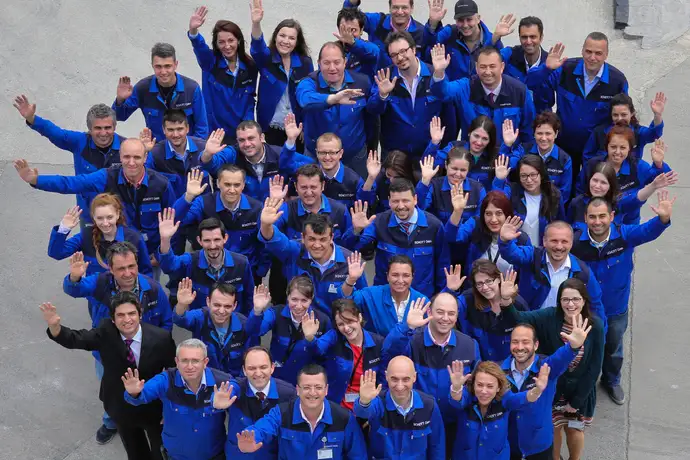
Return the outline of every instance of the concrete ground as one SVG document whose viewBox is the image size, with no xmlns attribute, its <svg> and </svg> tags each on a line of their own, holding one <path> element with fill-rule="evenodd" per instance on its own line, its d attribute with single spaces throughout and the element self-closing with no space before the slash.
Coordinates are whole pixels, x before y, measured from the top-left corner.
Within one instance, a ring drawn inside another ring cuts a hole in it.
<svg viewBox="0 0 690 460">
<path fill-rule="evenodd" d="M 0 146 L 0 235 L 5 235 L 0 251 L 0 297 L 7 299 L 0 306 L 0 460 L 91 459 L 121 459 L 125 456 L 118 439 L 106 446 L 98 446 L 94 439 L 101 411 L 92 359 L 86 352 L 64 350 L 48 341 L 38 305 L 45 300 L 55 302 L 66 326 L 89 327 L 85 302 L 75 301 L 62 293 L 61 282 L 68 270 L 68 261 L 56 262 L 46 257 L 49 228 L 57 223 L 74 198 L 35 191 L 19 180 L 10 162 L 13 158 L 25 157 L 43 173 L 72 174 L 71 157 L 26 128 L 10 101 L 22 92 L 38 103 L 38 113 L 69 129 L 82 130 L 87 107 L 96 102 L 112 103 L 119 75 L 127 75 L 136 80 L 150 74 L 148 52 L 154 41 L 168 41 L 177 46 L 181 73 L 197 78 L 201 77 L 185 34 L 189 16 L 196 4 L 188 0 L 172 3 L 159 0 L 85 3 L 65 0 L 3 1 L 0 11 L 0 79 L 4 82 L 0 107 Z M 665 91 L 670 101 L 665 115 L 669 163 L 682 174 L 680 184 L 672 189 L 678 200 L 672 229 L 658 241 L 638 250 L 624 381 L 629 403 L 617 407 L 601 392 L 594 425 L 587 435 L 586 459 L 690 459 L 688 384 L 690 368 L 683 352 L 689 343 L 683 331 L 676 332 L 674 326 L 690 323 L 690 314 L 682 296 L 688 294 L 688 238 L 682 230 L 688 226 L 690 160 L 684 155 L 690 95 L 684 88 L 690 76 L 690 39 L 686 36 L 660 49 L 641 50 L 637 41 L 627 40 L 613 32 L 610 1 L 558 2 L 535 0 L 515 6 L 515 2 L 504 0 L 481 5 L 483 18 L 492 28 L 502 13 L 538 14 L 546 25 L 546 46 L 563 40 L 569 56 L 577 56 L 585 34 L 598 29 L 611 35 L 610 62 L 625 71 L 644 123 L 651 119 L 647 103 L 656 91 Z M 294 16 L 301 20 L 314 56 L 323 42 L 331 39 L 339 2 L 280 1 L 265 0 L 265 30 L 269 33 L 280 18 Z M 248 34 L 249 28 L 247 1 L 209 1 L 210 17 L 202 32 L 208 37 L 213 21 L 223 18 L 235 19 Z M 135 135 L 143 125 L 138 113 L 117 130 L 124 135 Z M 365 11 L 384 11 L 386 0 L 365 1 Z M 426 21 L 426 3 L 418 0 L 416 18 Z M 505 44 L 515 44 L 515 34 Z"/>
</svg>

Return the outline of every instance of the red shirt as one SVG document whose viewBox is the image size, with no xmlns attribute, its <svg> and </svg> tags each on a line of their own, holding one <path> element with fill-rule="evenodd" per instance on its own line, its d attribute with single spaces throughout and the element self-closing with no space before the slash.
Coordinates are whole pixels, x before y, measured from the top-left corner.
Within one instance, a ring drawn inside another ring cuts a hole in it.
<svg viewBox="0 0 690 460">
<path fill-rule="evenodd" d="M 360 387 L 360 380 L 363 374 L 363 366 L 362 347 L 358 347 L 354 345 L 350 344 L 353 354 L 353 365 L 357 364 L 353 371 L 350 380 L 346 390 L 346 395 L 349 393 L 358 395 Z M 354 402 L 346 402 L 345 395 L 341 402 L 341 406 L 351 411 L 353 410 Z"/>
</svg>

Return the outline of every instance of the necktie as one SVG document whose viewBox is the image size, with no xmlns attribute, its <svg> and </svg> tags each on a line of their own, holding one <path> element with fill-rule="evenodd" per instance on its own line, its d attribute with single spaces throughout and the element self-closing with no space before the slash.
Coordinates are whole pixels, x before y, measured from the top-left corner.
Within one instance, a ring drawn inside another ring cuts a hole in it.
<svg viewBox="0 0 690 460">
<path fill-rule="evenodd" d="M 410 232 L 412 224 L 409 222 L 400 222 L 400 225 L 403 231 L 408 235 L 410 234 Z"/>
<path fill-rule="evenodd" d="M 265 398 L 265 393 L 263 392 L 257 392 L 256 395 L 260 402 L 262 406 L 263 406 Z"/>
<path fill-rule="evenodd" d="M 128 363 L 132 366 L 136 366 L 136 359 L 134 354 L 131 348 L 131 344 L 133 343 L 133 339 L 125 339 L 124 341 L 127 347 L 127 359 Z"/>
<path fill-rule="evenodd" d="M 491 105 L 494 105 L 495 99 L 495 95 L 492 91 L 492 93 L 489 93 L 488 97 Z"/>
</svg>

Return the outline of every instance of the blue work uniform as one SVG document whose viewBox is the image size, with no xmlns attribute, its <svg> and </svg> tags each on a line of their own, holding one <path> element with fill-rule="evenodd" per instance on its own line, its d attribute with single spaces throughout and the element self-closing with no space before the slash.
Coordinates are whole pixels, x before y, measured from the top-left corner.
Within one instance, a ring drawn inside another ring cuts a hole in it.
<svg viewBox="0 0 690 460">
<path fill-rule="evenodd" d="M 311 362 L 310 356 L 304 352 L 307 345 L 302 329 L 301 323 L 295 325 L 292 320 L 291 312 L 288 306 L 278 305 L 268 309 L 260 315 L 256 315 L 253 309 L 249 314 L 245 328 L 248 335 L 253 338 L 259 338 L 272 331 L 270 350 L 275 366 L 274 376 L 292 384 L 296 384 L 298 371 Z M 331 329 L 331 322 L 328 315 L 310 306 L 307 313 L 314 313 L 315 318 L 319 320 L 319 328 L 314 337 L 318 338 Z"/>
<path fill-rule="evenodd" d="M 338 169 L 334 177 L 328 177 L 324 171 L 325 181 L 323 195 L 345 206 L 347 215 L 356 200 L 371 201 L 370 194 L 362 190 L 364 185 L 364 181 L 361 176 L 349 167 L 340 162 Z"/>
<path fill-rule="evenodd" d="M 417 183 L 416 192 L 419 208 L 430 212 L 440 220 L 444 224 L 448 221 L 453 211 L 450 192 L 452 188 L 447 176 L 433 177 L 428 187 L 421 180 Z M 462 184 L 463 193 L 469 194 L 468 200 L 461 217 L 461 222 L 465 222 L 466 220 L 478 215 L 483 200 L 486 195 L 486 192 L 482 184 L 474 179 L 466 178 Z"/>
<path fill-rule="evenodd" d="M 213 49 L 209 47 L 200 32 L 193 36 L 188 33 L 195 56 L 202 72 L 202 90 L 210 132 L 221 128 L 234 137 L 238 125 L 244 120 L 254 120 L 254 114 L 256 98 L 256 89 L 258 78 L 258 69 L 256 65 L 251 59 L 247 62 L 237 58 L 235 73 L 229 69 L 227 61 L 220 53 L 216 54 Z"/>
<path fill-rule="evenodd" d="M 124 391 L 124 400 L 128 403 L 136 406 L 160 400 L 163 406 L 162 439 L 164 448 L 171 459 L 182 460 L 209 459 L 223 453 L 226 436 L 225 425 L 226 411 L 214 409 L 212 403 L 215 386 L 231 380 L 231 376 L 215 369 L 205 368 L 201 384 L 196 394 L 189 389 L 177 368 L 165 370 L 146 382 L 141 393 L 135 397 Z"/>
<path fill-rule="evenodd" d="M 118 121 L 126 121 L 137 109 L 141 109 L 147 126 L 151 130 L 153 138 L 160 139 L 165 139 L 163 128 L 163 117 L 167 109 L 179 109 L 184 111 L 190 128 L 190 135 L 201 138 L 207 138 L 209 133 L 206 109 L 201 89 L 196 81 L 176 73 L 176 83 L 168 102 L 161 95 L 155 75 L 147 77 L 136 83 L 130 96 L 119 105 L 116 99 L 112 105 Z"/>
<path fill-rule="evenodd" d="M 156 257 L 159 261 L 162 271 L 174 279 L 191 278 L 193 285 L 193 289 L 197 294 L 195 301 L 189 307 L 193 309 L 200 308 L 205 305 L 206 299 L 210 294 L 212 286 L 217 283 L 234 285 L 236 289 L 237 310 L 245 314 L 253 307 L 253 292 L 254 284 L 248 259 L 243 255 L 224 249 L 224 258 L 223 265 L 218 271 L 210 266 L 204 249 L 176 256 L 170 249 L 166 254 L 157 253 Z"/>
<path fill-rule="evenodd" d="M 545 63 L 549 53 L 541 47 L 540 52 L 540 57 L 537 64 L 529 68 L 525 58 L 524 48 L 520 45 L 516 45 L 512 47 L 505 47 L 500 50 L 501 55 L 505 64 L 504 73 L 513 77 L 524 83 L 531 89 L 531 87 L 528 81 L 539 66 Z M 537 97 L 533 94 L 536 113 L 541 113 L 545 111 L 550 111 L 555 102 L 555 95 L 553 93 L 541 95 L 543 97 Z"/>
<path fill-rule="evenodd" d="M 192 337 L 205 343 L 207 347 L 208 366 L 236 376 L 242 375 L 242 360 L 245 349 L 258 344 L 258 340 L 253 340 L 245 330 L 246 317 L 237 311 L 231 314 L 228 327 L 224 330 L 217 327 L 213 322 L 208 307 L 186 311 L 183 315 L 173 314 L 173 324 L 192 332 Z"/>
<path fill-rule="evenodd" d="M 354 416 L 347 410 L 328 400 L 324 400 L 323 414 L 312 433 L 309 423 L 303 416 L 300 407 L 300 398 L 288 402 L 282 403 L 270 410 L 268 414 L 246 429 L 255 433 L 255 442 L 269 442 L 278 437 L 278 460 L 293 460 L 297 459 L 310 460 L 330 459 L 335 460 L 367 460 L 366 444 L 362 432 Z"/>
<path fill-rule="evenodd" d="M 517 166 L 519 161 L 526 155 L 531 154 L 539 156 L 543 161 L 551 182 L 561 191 L 561 200 L 565 202 L 570 198 L 572 190 L 573 173 L 572 168 L 572 161 L 569 154 L 556 145 L 544 156 L 542 156 L 535 141 L 521 144 L 516 143 L 509 147 L 502 143 L 499 153 L 510 157 L 510 161 L 509 165 L 513 172 L 517 173 Z"/>
<path fill-rule="evenodd" d="M 586 194 L 580 194 L 571 200 L 568 207 L 567 216 L 567 221 L 575 229 L 587 230 L 587 226 L 585 220 L 585 215 L 587 207 L 592 197 Z M 621 195 L 615 204 L 615 213 L 613 222 L 616 224 L 623 224 L 625 219 L 631 213 L 638 212 L 644 203 L 637 198 L 637 193 Z"/>
<path fill-rule="evenodd" d="M 414 261 L 415 271 L 412 287 L 428 297 L 441 290 L 445 285 L 445 277 L 444 268 L 448 267 L 450 263 L 449 252 L 442 223 L 433 215 L 416 207 L 417 222 L 411 230 L 409 235 L 403 231 L 393 211 L 389 210 L 382 213 L 357 236 L 351 229 L 344 234 L 342 239 L 345 246 L 353 250 L 360 250 L 374 244 L 376 248 L 374 285 L 382 285 L 387 283 L 386 276 L 389 260 L 395 255 L 407 255 Z"/>
<path fill-rule="evenodd" d="M 188 173 L 195 169 L 201 169 L 200 157 L 205 147 L 205 139 L 187 136 L 187 149 L 182 159 L 171 147 L 171 144 L 166 140 L 157 143 L 147 156 L 147 162 L 146 166 L 164 175 L 169 181 L 173 189 L 176 198 L 182 197 L 186 192 L 187 181 Z M 204 172 L 203 184 L 209 184 L 209 176 L 207 172 Z M 210 187 L 209 187 L 205 193 L 210 193 Z"/>
<path fill-rule="evenodd" d="M 346 55 L 346 70 L 357 72 L 367 76 L 372 84 L 374 83 L 374 76 L 378 68 L 378 64 L 380 57 L 381 50 L 375 43 L 359 38 L 355 38 L 353 44 L 343 44 Z"/>
<path fill-rule="evenodd" d="M 300 198 L 288 202 L 283 204 L 280 209 L 283 213 L 274 225 L 290 239 L 297 240 L 301 240 L 302 236 L 303 224 L 311 213 L 305 209 Z M 352 225 L 351 216 L 349 210 L 342 204 L 323 195 L 322 194 L 321 206 L 318 213 L 328 216 L 333 224 L 333 235 L 335 243 L 340 245 L 342 236 Z"/>
<path fill-rule="evenodd" d="M 395 357 L 401 355 L 409 357 L 414 363 L 417 374 L 415 385 L 416 389 L 434 397 L 445 421 L 452 422 L 455 418 L 452 410 L 448 404 L 448 393 L 451 383 L 447 368 L 454 361 L 460 361 L 463 366 L 463 373 L 468 375 L 481 360 L 479 345 L 473 338 L 452 328 L 448 343 L 445 347 L 438 346 L 431 337 L 428 325 L 422 328 L 410 329 L 405 321 L 394 327 L 385 339 L 382 354 L 386 362 Z"/>
<path fill-rule="evenodd" d="M 443 421 L 438 407 L 433 397 L 416 390 L 411 391 L 411 407 L 406 415 L 401 414 L 389 391 L 385 389 L 381 394 L 364 407 L 357 398 L 353 412 L 359 418 L 368 420 L 370 426 L 369 445 L 370 458 L 375 459 L 424 460 L 443 460 L 448 458 L 445 454 L 445 434 Z"/>
<path fill-rule="evenodd" d="M 633 124 L 629 125 L 635 136 L 635 144 L 628 154 L 640 160 L 643 156 L 645 146 L 662 137 L 664 126 L 663 120 L 659 125 L 655 125 L 654 120 L 648 127 L 637 124 Z M 607 149 L 607 136 L 609 132 L 615 125 L 606 123 L 598 126 L 593 130 L 583 150 L 583 162 L 585 163 L 595 156 L 606 155 Z"/>
<path fill-rule="evenodd" d="M 107 149 L 102 149 L 96 146 L 90 134 L 82 132 L 66 130 L 59 127 L 47 119 L 35 115 L 33 124 L 25 123 L 32 129 L 48 139 L 54 145 L 60 149 L 70 151 L 73 155 L 75 175 L 86 174 L 120 163 L 120 145 L 126 138 L 118 134 L 114 135 L 113 141 Z M 94 191 L 77 194 L 77 204 L 84 212 L 80 219 L 87 223 L 91 223 L 91 217 L 89 212 L 91 200 L 97 195 Z"/>
<path fill-rule="evenodd" d="M 495 155 L 485 151 L 478 155 L 472 154 L 473 160 L 471 163 L 467 178 L 475 180 L 481 183 L 485 190 L 491 190 L 492 186 L 492 182 L 495 175 Z M 439 150 L 440 145 L 430 142 L 422 157 L 431 156 L 435 158 L 434 166 L 445 167 L 448 154 L 453 147 L 462 147 L 470 151 L 469 141 L 452 141 L 443 148 Z"/>
</svg>

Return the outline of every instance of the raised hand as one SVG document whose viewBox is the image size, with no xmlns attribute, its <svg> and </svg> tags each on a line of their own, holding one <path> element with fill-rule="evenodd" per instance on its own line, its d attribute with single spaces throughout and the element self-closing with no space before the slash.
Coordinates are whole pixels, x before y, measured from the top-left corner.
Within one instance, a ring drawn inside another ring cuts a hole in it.
<svg viewBox="0 0 690 460">
<path fill-rule="evenodd" d="M 563 55 L 565 48 L 563 44 L 559 42 L 549 49 L 549 52 L 545 64 L 548 69 L 553 70 L 560 68 L 567 59 L 567 57 Z"/>
<path fill-rule="evenodd" d="M 262 315 L 269 306 L 271 302 L 271 296 L 268 287 L 262 284 L 260 284 L 254 288 L 253 303 L 253 308 L 254 314 L 258 316 Z"/>
<path fill-rule="evenodd" d="M 508 242 L 518 238 L 522 234 L 519 230 L 523 223 L 519 216 L 512 216 L 507 218 L 501 228 L 500 233 L 500 237 L 504 242 Z"/>
<path fill-rule="evenodd" d="M 368 218 L 367 216 L 368 206 L 368 202 L 363 202 L 358 199 L 350 209 L 352 220 L 353 229 L 358 233 L 360 232 L 375 220 L 375 215 Z"/>
<path fill-rule="evenodd" d="M 258 24 L 262 21 L 264 14 L 263 6 L 262 4 L 262 0 L 251 0 L 250 3 L 251 22 L 254 24 Z"/>
<path fill-rule="evenodd" d="M 356 98 L 364 96 L 363 90 L 359 89 L 344 89 L 327 97 L 327 104 L 334 105 L 338 104 L 345 105 L 352 105 L 356 104 Z"/>
<path fill-rule="evenodd" d="M 570 334 L 563 332 L 560 333 L 561 337 L 568 341 L 572 349 L 579 349 L 584 343 L 588 334 L 592 328 L 591 324 L 588 327 L 588 319 L 583 319 L 582 315 L 579 314 L 573 318 L 572 325 L 572 330 Z"/>
<path fill-rule="evenodd" d="M 495 177 L 500 180 L 506 180 L 509 174 L 511 169 L 508 165 L 510 160 L 507 155 L 498 155 L 495 161 Z"/>
<path fill-rule="evenodd" d="M 189 25 L 189 31 L 190 35 L 196 35 L 198 32 L 198 30 L 205 22 L 208 11 L 207 7 L 203 6 L 199 6 L 195 11 L 190 18 Z"/>
<path fill-rule="evenodd" d="M 445 133 L 445 126 L 442 126 L 440 117 L 436 116 L 431 119 L 430 125 L 430 132 L 431 142 L 436 145 L 440 144 L 442 140 Z"/>
<path fill-rule="evenodd" d="M 36 184 L 38 177 L 38 168 L 31 168 L 28 162 L 24 159 L 19 159 L 12 162 L 21 179 L 27 183 L 34 185 Z"/>
<path fill-rule="evenodd" d="M 269 178 L 269 197 L 275 199 L 284 199 L 288 192 L 288 185 L 284 183 L 284 177 L 277 175 Z"/>
<path fill-rule="evenodd" d="M 368 369 L 361 375 L 360 379 L 359 402 L 363 405 L 367 405 L 379 395 L 382 389 L 382 384 L 377 385 L 376 376 L 376 370 Z"/>
<path fill-rule="evenodd" d="M 432 318 L 428 317 L 425 318 L 425 314 L 429 313 L 430 309 L 430 302 L 425 303 L 425 299 L 419 297 L 415 302 L 411 304 L 408 312 L 407 319 L 407 324 L 410 329 L 415 329 L 427 325 Z"/>
<path fill-rule="evenodd" d="M 79 206 L 72 206 L 67 212 L 64 216 L 60 223 L 60 226 L 72 229 L 76 227 L 79 224 L 82 211 Z"/>
<path fill-rule="evenodd" d="M 45 302 L 40 305 L 40 309 L 43 315 L 43 319 L 45 320 L 49 327 L 55 327 L 60 325 L 61 318 L 57 313 L 56 307 L 50 302 Z"/>
<path fill-rule="evenodd" d="M 224 129 L 220 128 L 221 129 L 214 130 L 209 137 L 205 145 L 204 152 L 212 156 L 216 154 L 228 146 L 222 143 L 225 135 Z"/>
<path fill-rule="evenodd" d="M 356 251 L 347 256 L 348 268 L 348 279 L 355 282 L 363 275 L 366 265 L 366 261 L 362 261 L 361 254 Z"/>
<path fill-rule="evenodd" d="M 85 262 L 83 252 L 76 252 L 71 256 L 69 260 L 70 264 L 70 279 L 74 282 L 78 282 L 86 273 L 90 262 Z"/>
<path fill-rule="evenodd" d="M 422 178 L 421 179 L 422 183 L 429 187 L 432 178 L 439 172 L 440 166 L 434 167 L 434 157 L 430 156 L 425 156 L 419 163 L 420 165 Z"/>
<path fill-rule="evenodd" d="M 548 364 L 544 363 L 541 367 L 539 371 L 538 375 L 535 379 L 535 385 L 537 389 L 541 392 L 545 390 L 548 384 L 548 380 L 550 372 L 550 368 Z"/>
<path fill-rule="evenodd" d="M 429 24 L 434 30 L 445 16 L 448 10 L 444 6 L 444 0 L 428 0 L 429 14 Z"/>
<path fill-rule="evenodd" d="M 339 31 L 332 34 L 337 40 L 346 45 L 350 45 L 354 44 L 355 39 L 354 35 L 353 30 L 347 27 L 342 23 L 339 27 Z"/>
<path fill-rule="evenodd" d="M 464 212 L 466 206 L 469 198 L 469 192 L 465 194 L 459 184 L 451 186 L 451 203 L 453 207 L 453 211 L 460 213 Z"/>
<path fill-rule="evenodd" d="M 133 91 L 133 86 L 130 77 L 126 76 L 119 77 L 117 88 L 116 97 L 116 102 L 119 104 L 123 103 L 126 100 L 132 95 Z"/>
<path fill-rule="evenodd" d="M 187 173 L 186 198 L 189 203 L 195 199 L 198 196 L 202 194 L 207 188 L 208 184 L 203 184 L 204 178 L 204 171 L 198 168 L 196 168 Z"/>
<path fill-rule="evenodd" d="M 244 453 L 252 453 L 257 451 L 263 446 L 263 442 L 255 443 L 255 435 L 254 431 L 249 431 L 245 430 L 240 433 L 237 433 L 237 445 L 240 451 Z"/>
<path fill-rule="evenodd" d="M 16 97 L 14 101 L 13 106 L 17 109 L 20 114 L 29 124 L 33 124 L 35 116 L 36 110 L 36 104 L 31 104 L 28 99 L 26 95 L 22 95 Z"/>
<path fill-rule="evenodd" d="M 514 32 L 514 26 L 516 19 L 515 15 L 511 13 L 512 14 L 502 15 L 493 33 L 494 39 L 496 41 L 500 38 L 506 36 Z"/>
<path fill-rule="evenodd" d="M 673 206 L 677 197 L 670 199 L 668 190 L 661 190 L 657 192 L 658 203 L 657 206 L 650 205 L 652 211 L 656 213 L 664 224 L 670 222 Z"/>
<path fill-rule="evenodd" d="M 463 284 L 466 278 L 465 276 L 462 276 L 462 268 L 460 264 L 452 265 L 448 268 L 444 267 L 444 271 L 446 279 L 446 286 L 449 290 L 454 291 L 458 291 Z"/>
<path fill-rule="evenodd" d="M 183 305 L 187 308 L 196 300 L 197 293 L 193 288 L 193 284 L 191 278 L 184 278 L 178 283 L 177 300 L 179 305 Z"/>
<path fill-rule="evenodd" d="M 451 389 L 458 391 L 467 381 L 471 376 L 471 374 L 464 374 L 464 368 L 463 364 L 460 360 L 456 360 L 446 367 L 449 374 L 451 382 Z"/>
<path fill-rule="evenodd" d="M 503 134 L 503 142 L 506 146 L 511 147 L 515 143 L 518 138 L 519 134 L 519 129 L 514 130 L 513 122 L 510 118 L 506 118 L 503 123 L 503 128 L 502 126 Z"/>
<path fill-rule="evenodd" d="M 434 69 L 434 73 L 438 76 L 445 73 L 446 68 L 450 65 L 451 58 L 450 55 L 446 55 L 445 48 L 444 44 L 435 44 L 431 51 L 432 64 Z"/>
<path fill-rule="evenodd" d="M 368 177 L 373 178 L 371 179 L 376 179 L 380 173 L 381 169 L 381 164 L 380 157 L 377 151 L 371 150 L 368 155 L 367 162 L 366 164 Z"/>
<path fill-rule="evenodd" d="M 214 386 L 214 390 L 212 402 L 213 407 L 218 410 L 225 410 L 232 406 L 236 400 L 238 396 L 232 396 L 233 386 L 228 382 L 221 382 L 220 388 L 216 385 Z"/>
<path fill-rule="evenodd" d="M 141 130 L 139 135 L 139 139 L 144 145 L 146 152 L 150 152 L 154 147 L 156 143 L 156 138 L 153 137 L 152 132 L 149 128 L 146 127 Z"/>
<path fill-rule="evenodd" d="M 314 310 L 305 314 L 301 319 L 302 331 L 306 340 L 311 343 L 315 336 L 318 332 L 320 326 L 320 322 L 316 316 Z"/>
<path fill-rule="evenodd" d="M 264 207 L 261 212 L 260 221 L 262 225 L 274 225 L 277 220 L 281 217 L 283 213 L 280 209 L 283 203 L 283 199 L 272 198 L 270 197 L 265 200 Z"/>
<path fill-rule="evenodd" d="M 662 168 L 665 157 L 666 151 L 667 153 L 668 148 L 663 139 L 656 139 L 651 149 L 651 155 L 653 162 L 657 168 Z"/>
<path fill-rule="evenodd" d="M 303 128 L 303 124 L 301 122 L 299 125 L 296 123 L 296 119 L 294 113 L 288 113 L 284 119 L 284 126 L 286 135 L 288 140 L 293 143 L 299 137 L 302 132 Z"/>
<path fill-rule="evenodd" d="M 139 373 L 137 368 L 133 372 L 131 368 L 127 368 L 127 370 L 121 378 L 124 385 L 125 391 L 131 395 L 136 397 L 140 394 L 143 389 L 145 384 L 145 380 L 139 380 Z"/>
<path fill-rule="evenodd" d="M 517 271 L 512 269 L 508 269 L 506 273 L 501 273 L 500 280 L 500 294 L 502 299 L 511 299 L 511 304 L 513 298 L 517 295 L 518 291 L 518 287 L 516 283 L 517 277 Z"/>
<path fill-rule="evenodd" d="M 650 103 L 650 108 L 656 117 L 661 117 L 664 111 L 667 100 L 666 95 L 662 92 L 657 92 L 654 99 Z"/>
<path fill-rule="evenodd" d="M 655 191 L 671 185 L 677 183 L 678 179 L 678 173 L 675 171 L 670 171 L 669 172 L 658 174 L 652 182 Z"/>
<path fill-rule="evenodd" d="M 180 225 L 180 221 L 175 222 L 175 212 L 174 208 L 166 208 L 162 210 L 164 211 L 158 213 L 159 228 L 159 232 L 161 239 L 170 240 L 176 232 Z"/>
<path fill-rule="evenodd" d="M 390 76 L 390 68 L 384 68 L 386 69 L 381 69 L 374 75 L 375 81 L 378 87 L 379 95 L 384 98 L 388 96 L 393 90 L 397 81 L 398 77 L 394 77 L 391 81 Z"/>
</svg>

